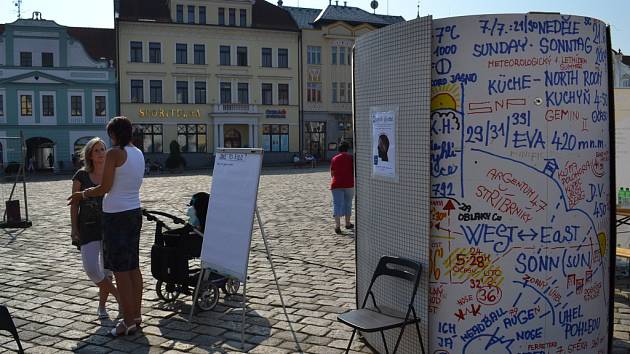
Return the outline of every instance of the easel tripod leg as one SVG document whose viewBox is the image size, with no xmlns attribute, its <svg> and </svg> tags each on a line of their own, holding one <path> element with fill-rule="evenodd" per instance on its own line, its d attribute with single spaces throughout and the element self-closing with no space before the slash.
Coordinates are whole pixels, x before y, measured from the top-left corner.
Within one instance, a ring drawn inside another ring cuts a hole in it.
<svg viewBox="0 0 630 354">
<path fill-rule="evenodd" d="M 198 298 L 200 285 L 202 280 L 205 275 L 205 269 L 202 267 L 199 274 L 197 284 L 194 291 L 191 309 L 189 318 L 188 322 L 192 322 L 193 314 L 194 316 L 194 311 L 196 304 Z"/>
<path fill-rule="evenodd" d="M 255 211 L 256 216 L 263 240 L 268 258 L 272 271 L 281 303 L 281 304 L 295 342 L 296 346 L 298 352 L 303 352 L 301 348 L 290 319 L 288 315 L 281 291 L 270 251 L 267 242 L 262 220 L 260 216 L 258 208 L 256 206 Z"/>
</svg>

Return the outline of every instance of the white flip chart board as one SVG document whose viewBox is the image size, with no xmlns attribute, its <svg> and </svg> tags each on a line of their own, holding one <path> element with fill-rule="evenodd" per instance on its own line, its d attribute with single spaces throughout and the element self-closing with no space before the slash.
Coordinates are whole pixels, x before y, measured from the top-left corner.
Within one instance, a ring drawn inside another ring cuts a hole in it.
<svg viewBox="0 0 630 354">
<path fill-rule="evenodd" d="M 201 256 L 201 261 L 205 268 L 209 268 L 227 276 L 232 276 L 242 281 L 246 279 L 251 237 L 262 159 L 262 149 L 219 149 L 216 154 L 214 169 Z"/>
</svg>

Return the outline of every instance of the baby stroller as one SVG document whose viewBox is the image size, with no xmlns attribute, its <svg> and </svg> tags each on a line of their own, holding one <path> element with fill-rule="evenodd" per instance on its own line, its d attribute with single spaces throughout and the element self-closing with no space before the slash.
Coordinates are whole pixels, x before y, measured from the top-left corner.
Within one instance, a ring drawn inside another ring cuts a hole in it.
<svg viewBox="0 0 630 354">
<path fill-rule="evenodd" d="M 159 298 L 166 302 L 174 302 L 181 294 L 188 295 L 193 294 L 201 273 L 201 268 L 190 268 L 189 261 L 200 258 L 203 239 L 203 234 L 194 226 L 180 218 L 164 212 L 143 209 L 142 214 L 150 221 L 156 222 L 155 238 L 151 251 L 151 270 L 153 277 L 157 280 L 156 291 Z M 196 304 L 202 310 L 212 310 L 218 302 L 220 287 L 226 295 L 235 295 L 241 286 L 239 281 L 207 270 L 200 284 Z M 200 229 L 204 230 L 209 195 L 205 193 L 198 193 L 193 196 L 189 205 L 195 211 L 193 215 L 199 222 Z M 172 223 L 185 225 L 178 228 L 171 228 L 162 219 L 169 219 Z"/>
</svg>

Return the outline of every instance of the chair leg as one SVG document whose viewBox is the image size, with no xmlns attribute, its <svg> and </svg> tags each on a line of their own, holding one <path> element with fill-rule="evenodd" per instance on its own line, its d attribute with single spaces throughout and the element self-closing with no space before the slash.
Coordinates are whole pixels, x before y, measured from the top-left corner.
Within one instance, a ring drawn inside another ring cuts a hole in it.
<svg viewBox="0 0 630 354">
<path fill-rule="evenodd" d="M 386 354 L 389 354 L 388 349 L 388 348 L 384 334 L 384 332 L 382 331 L 380 331 L 381 335 L 385 350 Z"/>
<path fill-rule="evenodd" d="M 400 332 L 398 337 L 393 351 L 392 354 L 395 354 L 402 338 L 406 325 L 403 325 L 401 328 Z"/>
<path fill-rule="evenodd" d="M 356 329 L 353 329 L 353 330 L 350 340 L 349 340 L 347 348 L 345 353 L 347 354 L 349 351 L 351 347 L 352 341 L 356 332 Z"/>
<path fill-rule="evenodd" d="M 17 337 L 17 333 L 15 336 L 14 334 L 14 338 L 17 344 L 18 349 L 18 353 L 20 354 L 24 354 L 24 351 L 21 345 L 21 343 L 18 336 Z"/>
</svg>

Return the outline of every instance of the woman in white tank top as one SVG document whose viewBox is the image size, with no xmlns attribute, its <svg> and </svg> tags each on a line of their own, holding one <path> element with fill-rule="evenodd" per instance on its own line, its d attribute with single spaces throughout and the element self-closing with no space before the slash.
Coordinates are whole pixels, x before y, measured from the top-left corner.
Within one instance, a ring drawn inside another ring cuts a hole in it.
<svg viewBox="0 0 630 354">
<path fill-rule="evenodd" d="M 127 335 L 135 332 L 141 324 L 142 276 L 139 266 L 139 244 L 142 219 L 139 193 L 144 173 L 144 158 L 142 152 L 131 143 L 132 131 L 131 122 L 125 117 L 113 117 L 107 125 L 107 132 L 112 141 L 112 147 L 106 154 L 104 171 L 101 184 L 83 191 L 74 193 L 69 197 L 69 204 L 74 204 L 87 197 L 104 196 L 103 201 L 104 234 L 103 241 L 105 268 L 109 269 L 114 272 L 119 293 L 120 300 L 123 310 L 123 318 L 110 333 L 114 336 Z"/>
</svg>

